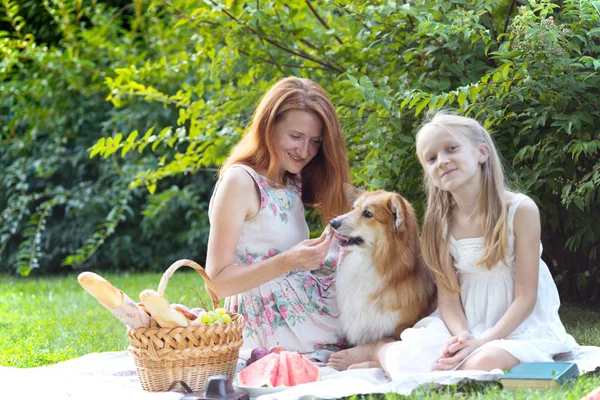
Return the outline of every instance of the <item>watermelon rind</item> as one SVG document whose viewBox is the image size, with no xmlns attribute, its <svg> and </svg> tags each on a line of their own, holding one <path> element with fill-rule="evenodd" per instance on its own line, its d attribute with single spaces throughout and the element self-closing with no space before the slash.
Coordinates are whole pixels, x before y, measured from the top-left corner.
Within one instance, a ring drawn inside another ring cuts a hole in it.
<svg viewBox="0 0 600 400">
<path fill-rule="evenodd" d="M 261 387 L 265 386 L 270 387 L 274 386 L 277 376 L 280 359 L 279 354 L 274 353 L 266 356 L 253 363 L 249 366 L 241 370 L 238 374 L 237 379 L 240 385 L 251 387 Z"/>
</svg>

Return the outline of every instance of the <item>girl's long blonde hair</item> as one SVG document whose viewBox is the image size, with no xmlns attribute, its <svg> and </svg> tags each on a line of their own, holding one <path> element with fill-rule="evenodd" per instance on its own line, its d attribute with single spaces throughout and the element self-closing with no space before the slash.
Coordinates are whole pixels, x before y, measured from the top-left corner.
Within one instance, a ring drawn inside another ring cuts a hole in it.
<svg viewBox="0 0 600 400">
<path fill-rule="evenodd" d="M 421 127 L 416 138 L 417 154 L 421 163 L 425 167 L 422 149 L 423 147 L 419 140 L 426 132 L 433 130 L 443 130 L 453 135 L 466 137 L 476 146 L 483 144 L 487 146 L 489 153 L 488 159 L 480 165 L 482 176 L 482 187 L 476 209 L 481 210 L 485 245 L 483 254 L 477 263 L 490 270 L 500 261 L 506 262 L 506 257 L 508 246 L 508 229 L 505 193 L 505 179 L 502 165 L 498 152 L 490 135 L 477 121 L 471 118 L 450 114 L 444 110 L 437 113 Z M 431 183 L 425 174 L 425 183 L 428 193 L 427 209 L 425 214 L 421 238 L 423 259 L 435 273 L 439 283 L 455 293 L 460 291 L 456 273 L 450 253 L 448 228 L 454 205 L 454 201 L 450 192 L 441 190 Z"/>
<path fill-rule="evenodd" d="M 249 130 L 232 150 L 226 161 L 222 165 L 218 174 L 220 179 L 228 168 L 235 164 L 243 164 L 262 171 L 266 171 L 267 178 L 274 182 L 276 181 L 279 167 L 275 154 L 273 140 L 274 125 L 285 112 L 293 109 L 310 111 L 319 117 L 323 125 L 322 142 L 317 154 L 303 169 L 299 176 L 286 172 L 282 185 L 296 183 L 301 187 L 303 203 L 319 208 L 324 221 L 346 212 L 349 207 L 343 188 L 350 180 L 345 141 L 335 109 L 324 90 L 315 81 L 294 77 L 280 79 L 263 97 L 256 108 Z"/>
</svg>

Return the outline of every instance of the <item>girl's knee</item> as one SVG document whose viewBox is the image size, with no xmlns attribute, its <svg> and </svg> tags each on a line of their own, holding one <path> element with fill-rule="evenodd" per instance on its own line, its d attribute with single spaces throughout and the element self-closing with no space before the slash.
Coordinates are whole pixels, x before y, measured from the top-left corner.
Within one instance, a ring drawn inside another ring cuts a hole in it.
<svg viewBox="0 0 600 400">
<path fill-rule="evenodd" d="M 504 350 L 495 348 L 490 348 L 481 350 L 465 361 L 465 362 L 460 369 L 477 370 L 490 371 L 494 369 L 509 369 L 520 363 L 519 361 L 510 354 Z"/>
</svg>

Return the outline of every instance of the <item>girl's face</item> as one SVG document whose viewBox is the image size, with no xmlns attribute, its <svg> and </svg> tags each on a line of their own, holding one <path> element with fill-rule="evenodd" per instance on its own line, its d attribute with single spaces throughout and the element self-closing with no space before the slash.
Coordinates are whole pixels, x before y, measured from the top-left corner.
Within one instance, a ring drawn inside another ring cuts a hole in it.
<svg viewBox="0 0 600 400">
<path fill-rule="evenodd" d="M 305 166 L 311 161 L 318 152 L 322 142 L 322 132 L 323 128 L 321 120 L 315 113 L 304 110 L 294 110 L 285 111 L 274 125 L 273 136 L 273 142 L 275 153 L 280 167 L 281 177 L 287 172 L 294 174 L 300 173 Z"/>
<path fill-rule="evenodd" d="M 479 183 L 481 172 L 480 164 L 484 163 L 489 155 L 487 145 L 483 144 L 477 145 L 464 136 L 450 133 L 444 129 L 434 128 L 423 133 L 419 138 L 419 146 L 422 150 L 420 156 L 427 175 L 432 184 L 442 190 L 452 192 L 469 183 Z"/>
</svg>

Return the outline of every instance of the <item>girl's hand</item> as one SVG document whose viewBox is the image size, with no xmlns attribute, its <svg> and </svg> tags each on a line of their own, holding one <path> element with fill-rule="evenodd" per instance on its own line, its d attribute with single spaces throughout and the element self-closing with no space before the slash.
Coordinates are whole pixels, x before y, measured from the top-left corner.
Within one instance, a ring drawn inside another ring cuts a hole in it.
<svg viewBox="0 0 600 400">
<path fill-rule="evenodd" d="M 468 332 L 465 334 L 458 335 L 456 342 L 448 346 L 447 351 L 449 355 L 447 356 L 442 356 L 433 367 L 433 370 L 450 370 L 455 367 L 470 354 L 485 343 L 476 339 Z"/>
<path fill-rule="evenodd" d="M 291 269 L 310 270 L 316 269 L 326 258 L 330 244 L 330 239 L 326 239 L 326 235 L 324 231 L 319 238 L 305 240 L 288 250 L 292 262 L 290 263 Z"/>
<path fill-rule="evenodd" d="M 464 347 L 464 343 L 468 340 L 474 339 L 473 335 L 469 331 L 465 331 L 457 335 L 452 337 L 446 341 L 440 355 L 440 358 L 445 358 L 450 357 L 456 353 L 456 352 Z"/>
</svg>

